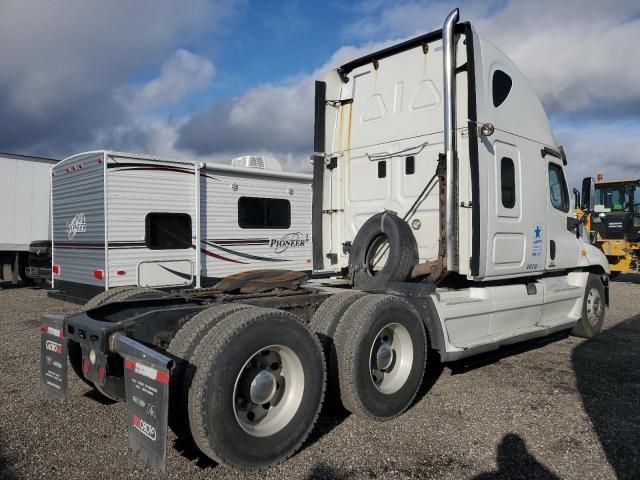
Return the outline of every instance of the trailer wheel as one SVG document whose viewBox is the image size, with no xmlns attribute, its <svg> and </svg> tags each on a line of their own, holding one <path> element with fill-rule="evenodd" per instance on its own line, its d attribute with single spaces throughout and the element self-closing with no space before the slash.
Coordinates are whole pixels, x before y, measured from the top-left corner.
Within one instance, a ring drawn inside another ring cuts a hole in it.
<svg viewBox="0 0 640 480">
<path fill-rule="evenodd" d="M 417 243 L 409 225 L 395 214 L 384 212 L 375 215 L 368 219 L 357 233 L 353 241 L 349 258 L 349 270 L 355 288 L 367 291 L 378 290 L 384 287 L 390 282 L 406 280 L 411 272 L 412 268 L 418 263 L 418 252 Z"/>
<path fill-rule="evenodd" d="M 189 427 L 188 406 L 188 392 L 196 368 L 192 360 L 192 355 L 198 344 L 211 328 L 224 318 L 238 311 L 247 309 L 252 306 L 238 303 L 217 305 L 202 311 L 191 318 L 176 334 L 169 345 L 167 352 L 173 356 L 175 361 L 171 374 L 169 409 L 169 425 L 174 432 L 185 440 L 190 442 L 192 438 Z"/>
<path fill-rule="evenodd" d="M 309 325 L 312 331 L 316 333 L 323 348 L 327 367 L 327 391 L 325 397 L 327 399 L 326 403 L 337 407 L 340 402 L 340 397 L 338 377 L 338 367 L 333 337 L 339 322 L 348 308 L 357 300 L 367 294 L 359 291 L 347 291 L 332 296 L 326 299 L 316 311 Z"/>
<path fill-rule="evenodd" d="M 105 304 L 115 302 L 164 296 L 168 293 L 159 290 L 141 287 L 135 287 L 118 287 L 99 293 L 88 301 L 83 307 L 84 311 L 99 307 Z"/>
<path fill-rule="evenodd" d="M 339 369 L 340 391 L 343 405 L 352 413 L 379 421 L 384 421 L 399 415 L 410 406 L 418 391 L 423 379 L 427 355 L 427 341 L 423 322 L 414 307 L 404 299 L 389 295 L 367 295 L 351 305 L 338 325 L 334 337 Z"/>
<path fill-rule="evenodd" d="M 196 444 L 206 455 L 220 463 L 240 470 L 253 471 L 267 468 L 285 460 L 301 446 L 316 422 L 323 400 L 326 377 L 322 348 L 316 336 L 294 314 L 274 309 L 257 308 L 232 314 L 215 325 L 196 348 L 193 357 L 198 366 L 189 393 L 189 411 L 190 427 Z"/>
<path fill-rule="evenodd" d="M 18 257 L 18 274 L 23 283 L 28 286 L 32 286 L 36 284 L 35 280 L 27 275 L 26 270 L 28 263 L 28 254 L 24 254 L 20 253 Z"/>
<path fill-rule="evenodd" d="M 589 274 L 588 280 L 586 285 L 581 318 L 573 329 L 572 334 L 579 337 L 587 338 L 591 338 L 598 334 L 602 329 L 605 316 L 605 295 L 604 286 L 599 276 L 595 274 Z"/>
</svg>

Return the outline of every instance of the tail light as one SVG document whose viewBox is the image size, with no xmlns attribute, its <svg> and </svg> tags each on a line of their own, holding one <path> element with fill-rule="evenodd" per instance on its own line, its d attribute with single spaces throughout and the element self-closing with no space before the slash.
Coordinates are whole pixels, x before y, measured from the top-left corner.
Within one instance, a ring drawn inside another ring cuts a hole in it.
<svg viewBox="0 0 640 480">
<path fill-rule="evenodd" d="M 93 273 L 95 279 L 102 280 L 104 279 L 104 270 L 100 269 L 96 269 Z"/>
<path fill-rule="evenodd" d="M 58 265 L 54 264 L 52 267 L 52 271 L 54 275 L 59 275 L 61 271 L 61 269 L 60 265 Z"/>
<path fill-rule="evenodd" d="M 86 357 L 82 359 L 82 370 L 84 375 L 86 376 L 88 373 L 90 368 L 90 364 L 88 359 Z"/>
</svg>

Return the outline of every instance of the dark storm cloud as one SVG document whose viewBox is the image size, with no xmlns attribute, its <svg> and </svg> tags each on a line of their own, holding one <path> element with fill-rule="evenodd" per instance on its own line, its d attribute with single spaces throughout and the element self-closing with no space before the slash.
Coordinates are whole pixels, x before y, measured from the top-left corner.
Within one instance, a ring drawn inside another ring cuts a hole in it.
<svg viewBox="0 0 640 480">
<path fill-rule="evenodd" d="M 109 2 L 94 0 L 34 1 L 5 0 L 0 4 L 0 43 L 3 47 L 0 81 L 0 148 L 6 151 L 46 154 L 60 156 L 81 148 L 93 148 L 97 132 L 123 124 L 131 113 L 116 93 L 132 81 L 133 77 L 147 68 L 157 67 L 183 43 L 215 28 L 220 19 L 233 10 L 233 0 L 212 2 L 201 0 L 190 1 L 186 9 L 183 2 L 143 0 L 132 2 Z"/>
</svg>

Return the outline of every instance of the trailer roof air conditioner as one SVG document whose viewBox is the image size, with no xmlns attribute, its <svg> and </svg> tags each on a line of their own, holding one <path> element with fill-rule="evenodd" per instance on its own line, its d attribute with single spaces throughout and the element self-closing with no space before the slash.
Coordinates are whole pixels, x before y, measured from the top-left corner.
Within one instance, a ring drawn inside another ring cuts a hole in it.
<svg viewBox="0 0 640 480">
<path fill-rule="evenodd" d="M 232 159 L 232 166 L 238 167 L 255 168 L 270 170 L 282 171 L 282 167 L 277 159 L 269 157 L 248 155 L 247 156 L 243 156 Z"/>
</svg>

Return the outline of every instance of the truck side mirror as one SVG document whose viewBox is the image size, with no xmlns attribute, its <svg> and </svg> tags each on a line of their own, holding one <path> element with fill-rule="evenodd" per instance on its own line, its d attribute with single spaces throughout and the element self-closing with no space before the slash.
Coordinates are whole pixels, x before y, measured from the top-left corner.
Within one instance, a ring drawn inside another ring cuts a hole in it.
<svg viewBox="0 0 640 480">
<path fill-rule="evenodd" d="M 585 177 L 582 182 L 581 207 L 582 211 L 593 211 L 595 199 L 595 182 L 593 177 Z"/>
<path fill-rule="evenodd" d="M 573 188 L 574 200 L 574 209 L 577 209 L 581 207 L 580 198 L 580 193 L 577 188 Z"/>
</svg>

